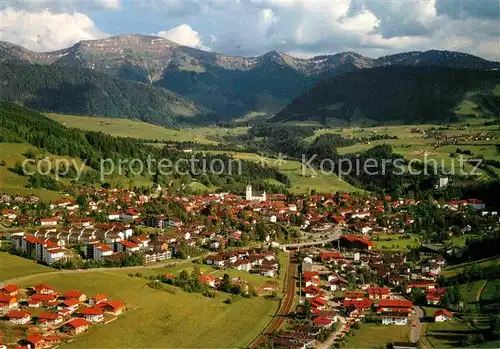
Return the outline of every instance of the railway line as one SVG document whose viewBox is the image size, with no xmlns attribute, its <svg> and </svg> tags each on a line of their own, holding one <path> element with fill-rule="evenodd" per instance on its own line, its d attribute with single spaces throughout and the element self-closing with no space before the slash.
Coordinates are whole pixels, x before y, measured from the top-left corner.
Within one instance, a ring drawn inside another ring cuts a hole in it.
<svg viewBox="0 0 500 349">
<path fill-rule="evenodd" d="M 285 321 L 287 316 L 292 309 L 293 304 L 296 292 L 296 280 L 297 266 L 294 259 L 294 255 L 291 255 L 289 261 L 289 266 L 288 268 L 284 286 L 284 299 L 280 307 L 275 315 L 271 321 L 258 337 L 248 346 L 251 348 L 258 348 L 266 339 L 270 335 L 279 329 Z"/>
</svg>

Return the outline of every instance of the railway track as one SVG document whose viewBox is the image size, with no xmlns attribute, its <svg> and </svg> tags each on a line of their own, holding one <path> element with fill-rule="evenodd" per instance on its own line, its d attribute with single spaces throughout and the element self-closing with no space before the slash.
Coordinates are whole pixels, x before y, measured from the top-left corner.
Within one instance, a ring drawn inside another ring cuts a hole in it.
<svg viewBox="0 0 500 349">
<path fill-rule="evenodd" d="M 297 270 L 293 255 L 291 255 L 289 261 L 289 266 L 287 272 L 285 280 L 284 291 L 284 299 L 280 307 L 274 317 L 268 325 L 264 330 L 249 346 L 251 348 L 257 348 L 265 341 L 268 336 L 272 334 L 280 328 L 285 321 L 287 316 L 292 309 L 293 304 L 296 291 L 296 276 Z"/>
</svg>

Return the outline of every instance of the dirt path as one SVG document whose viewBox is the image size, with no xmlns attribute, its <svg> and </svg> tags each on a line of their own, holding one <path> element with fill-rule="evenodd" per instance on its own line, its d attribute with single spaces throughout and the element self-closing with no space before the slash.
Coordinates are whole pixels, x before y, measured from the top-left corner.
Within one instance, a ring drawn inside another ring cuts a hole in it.
<svg viewBox="0 0 500 349">
<path fill-rule="evenodd" d="M 490 280 L 486 280 L 483 285 L 478 291 L 476 295 L 476 301 L 479 303 L 483 292 Z"/>
</svg>

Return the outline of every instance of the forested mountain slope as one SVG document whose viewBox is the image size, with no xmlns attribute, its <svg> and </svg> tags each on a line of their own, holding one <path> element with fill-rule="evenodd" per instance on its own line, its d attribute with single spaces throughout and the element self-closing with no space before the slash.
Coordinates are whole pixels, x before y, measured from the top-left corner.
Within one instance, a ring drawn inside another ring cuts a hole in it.
<svg viewBox="0 0 500 349">
<path fill-rule="evenodd" d="M 0 99 L 14 102 L 37 110 L 69 114 L 135 118 L 155 124 L 173 126 L 188 118 L 202 118 L 209 115 L 210 111 L 168 90 L 141 83 L 114 77 L 88 69 L 10 62 L 0 64 L 0 78 L 2 85 L 0 92 Z"/>
<path fill-rule="evenodd" d="M 456 106 L 466 98 L 474 98 L 485 115 L 500 116 L 500 96 L 495 94 L 496 85 L 500 85 L 500 71 L 471 70 L 434 67 L 408 67 L 392 66 L 387 67 L 368 69 L 342 75 L 323 81 L 295 100 L 274 117 L 272 121 L 289 121 L 318 120 L 324 123 L 334 120 L 338 120 L 350 122 L 363 120 L 382 123 L 393 121 L 412 122 L 422 122 L 434 120 L 446 120 L 453 116 Z"/>
</svg>

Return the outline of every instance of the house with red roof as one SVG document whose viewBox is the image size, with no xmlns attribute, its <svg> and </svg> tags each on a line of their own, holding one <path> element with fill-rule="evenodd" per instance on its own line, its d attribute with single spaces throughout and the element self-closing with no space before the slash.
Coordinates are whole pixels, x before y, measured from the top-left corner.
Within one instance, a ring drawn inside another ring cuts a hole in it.
<svg viewBox="0 0 500 349">
<path fill-rule="evenodd" d="M 317 286 L 315 285 L 308 285 L 304 290 L 304 291 L 306 298 L 312 298 L 317 296 L 323 293 L 323 290 Z"/>
<path fill-rule="evenodd" d="M 107 296 L 103 294 L 98 294 L 95 296 L 90 298 L 89 300 L 89 304 L 92 306 L 102 303 L 107 301 Z"/>
<path fill-rule="evenodd" d="M 434 321 L 437 322 L 442 322 L 450 320 L 453 316 L 452 313 L 445 309 L 440 309 L 442 310 L 438 310 L 434 315 Z"/>
<path fill-rule="evenodd" d="M 9 284 L 10 285 L 5 285 L 0 289 L 2 293 L 6 294 L 10 296 L 16 296 L 18 293 L 20 289 L 19 288 L 17 285 Z"/>
<path fill-rule="evenodd" d="M 316 296 L 310 300 L 311 307 L 316 309 L 321 310 L 325 309 L 327 302 L 322 296 Z"/>
<path fill-rule="evenodd" d="M 343 254 L 337 251 L 324 251 L 320 253 L 320 257 L 322 261 L 341 260 L 345 259 L 344 258 Z"/>
<path fill-rule="evenodd" d="M 68 291 L 63 294 L 66 300 L 67 299 L 76 299 L 80 302 L 82 302 L 86 301 L 87 297 L 83 292 L 76 290 L 72 290 Z"/>
<path fill-rule="evenodd" d="M 23 325 L 29 323 L 31 320 L 31 316 L 29 312 L 18 310 L 12 310 L 8 312 L 7 316 L 10 322 L 19 325 Z"/>
<path fill-rule="evenodd" d="M 374 247 L 374 243 L 366 238 L 365 237 L 361 237 L 354 235 L 343 235 L 339 240 L 339 242 L 340 246 L 349 249 L 370 250 Z"/>
<path fill-rule="evenodd" d="M 448 291 L 444 288 L 433 288 L 435 289 L 430 289 L 428 293 L 426 295 L 426 300 L 428 305 L 438 305 L 441 301 L 441 297 Z"/>
<path fill-rule="evenodd" d="M 40 349 L 47 348 L 51 347 L 60 342 L 60 338 L 57 336 L 43 336 L 36 334 L 35 335 L 31 335 L 27 337 L 23 342 L 27 343 L 30 349 Z"/>
<path fill-rule="evenodd" d="M 431 280 L 410 280 L 412 281 L 408 281 L 406 292 L 407 293 L 411 293 L 412 289 L 415 288 L 424 289 L 428 291 L 435 288 L 436 284 L 437 283 Z"/>
<path fill-rule="evenodd" d="M 55 293 L 55 289 L 52 287 L 48 285 L 44 284 L 39 284 L 35 286 L 34 285 L 33 289 L 36 293 L 41 294 L 53 294 Z"/>
<path fill-rule="evenodd" d="M 63 331 L 69 333 L 73 335 L 76 335 L 86 331 L 89 327 L 90 325 L 88 321 L 82 318 L 77 318 L 70 321 L 63 326 Z"/>
<path fill-rule="evenodd" d="M 76 311 L 78 309 L 80 302 L 75 298 L 72 298 L 64 300 L 57 305 L 57 309 L 60 310 L 66 309 L 72 312 Z"/>
<path fill-rule="evenodd" d="M 104 319 L 104 313 L 102 309 L 97 307 L 87 307 L 83 309 L 79 312 L 79 313 L 82 317 L 88 321 L 93 322 L 102 322 Z"/>
<path fill-rule="evenodd" d="M 376 310 L 380 315 L 382 320 L 382 324 L 387 325 L 404 325 L 408 324 L 408 318 L 411 313 L 413 305 L 411 301 L 407 300 L 393 299 L 381 299 L 375 306 Z"/>
<path fill-rule="evenodd" d="M 107 302 L 106 301 L 105 309 L 106 311 L 111 313 L 116 316 L 120 315 L 125 309 L 125 304 L 118 300 L 111 300 Z"/>
<path fill-rule="evenodd" d="M 0 293 L 0 310 L 6 310 L 16 308 L 18 305 L 17 299 L 15 297 L 5 294 Z"/>
<path fill-rule="evenodd" d="M 216 286 L 216 277 L 212 276 L 214 275 L 206 274 L 208 275 L 201 275 L 200 274 L 199 279 L 202 284 L 206 284 L 213 288 L 217 287 Z"/>
<path fill-rule="evenodd" d="M 333 323 L 333 321 L 325 317 L 316 317 L 315 319 L 314 317 L 313 323 L 319 327 L 324 328 L 330 328 Z"/>
<path fill-rule="evenodd" d="M 60 314 L 52 312 L 43 312 L 38 315 L 37 321 L 36 321 L 38 325 L 45 326 L 55 326 L 63 322 L 63 318 Z"/>
<path fill-rule="evenodd" d="M 366 290 L 368 294 L 368 298 L 371 299 L 385 299 L 389 298 L 390 291 L 388 288 L 382 287 L 368 287 Z"/>
</svg>

